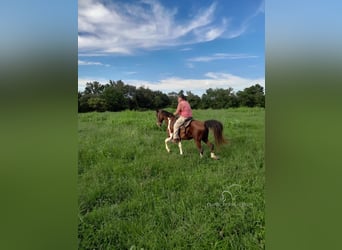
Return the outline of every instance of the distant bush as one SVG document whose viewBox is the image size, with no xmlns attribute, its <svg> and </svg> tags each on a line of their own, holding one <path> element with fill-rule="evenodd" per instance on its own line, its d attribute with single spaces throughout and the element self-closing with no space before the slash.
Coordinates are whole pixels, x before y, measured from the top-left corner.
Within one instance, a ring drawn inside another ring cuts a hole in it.
<svg viewBox="0 0 342 250">
<path fill-rule="evenodd" d="M 141 87 L 137 88 L 134 86 L 125 84 L 120 79 L 117 82 L 110 80 L 108 84 L 103 85 L 96 81 L 87 83 L 84 92 L 78 92 L 78 113 L 96 111 L 100 112 L 109 111 L 136 110 L 150 110 L 169 107 L 176 108 L 177 104 L 177 94 L 184 93 L 183 89 L 179 93 L 173 92 L 166 94 L 159 91 L 153 91 L 147 88 Z M 264 88 L 257 84 L 235 93 L 231 87 L 226 89 L 220 88 L 214 89 L 210 88 L 200 97 L 194 94 L 190 91 L 186 91 L 187 100 L 188 100 L 193 109 L 222 109 L 240 107 L 265 107 L 265 99 Z"/>
</svg>

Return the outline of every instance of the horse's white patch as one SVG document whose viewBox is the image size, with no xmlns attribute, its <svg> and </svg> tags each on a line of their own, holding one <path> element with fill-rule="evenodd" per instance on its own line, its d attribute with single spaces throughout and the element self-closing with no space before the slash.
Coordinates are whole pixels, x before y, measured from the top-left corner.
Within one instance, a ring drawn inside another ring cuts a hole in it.
<svg viewBox="0 0 342 250">
<path fill-rule="evenodd" d="M 211 154 L 211 158 L 217 160 L 219 159 L 218 155 L 217 157 L 212 151 Z"/>
<path fill-rule="evenodd" d="M 165 141 L 165 145 L 167 152 L 170 152 L 170 150 L 167 144 L 171 139 L 170 137 L 168 138 L 166 138 Z"/>
<path fill-rule="evenodd" d="M 171 125 L 171 120 L 168 116 L 168 128 L 167 126 L 168 130 L 168 131 L 170 138 L 172 138 Z"/>
<path fill-rule="evenodd" d="M 178 144 L 178 146 L 180 151 L 180 155 L 184 154 L 183 153 L 182 149 L 182 145 L 180 141 Z"/>
</svg>

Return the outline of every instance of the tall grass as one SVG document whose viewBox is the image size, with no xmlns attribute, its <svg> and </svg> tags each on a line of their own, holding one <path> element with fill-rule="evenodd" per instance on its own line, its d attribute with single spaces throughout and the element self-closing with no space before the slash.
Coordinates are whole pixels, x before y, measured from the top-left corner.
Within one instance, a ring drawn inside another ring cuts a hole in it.
<svg viewBox="0 0 342 250">
<path fill-rule="evenodd" d="M 224 136 L 230 141 L 215 152 L 221 157 L 219 161 L 211 160 L 208 147 L 204 144 L 204 156 L 201 160 L 193 140 L 183 142 L 184 155 L 180 156 L 177 145 L 171 144 L 171 152 L 167 153 L 163 144 L 166 137 L 165 126 L 162 130 L 156 126 L 155 111 L 140 112 L 128 111 L 116 113 L 93 113 L 79 114 L 79 224 L 78 233 L 80 249 L 261 249 L 265 248 L 264 195 L 265 176 L 264 157 L 264 109 L 239 108 L 226 110 L 194 110 L 193 115 L 198 120 L 218 119 L 224 124 Z M 213 141 L 211 132 L 209 139 Z"/>
</svg>

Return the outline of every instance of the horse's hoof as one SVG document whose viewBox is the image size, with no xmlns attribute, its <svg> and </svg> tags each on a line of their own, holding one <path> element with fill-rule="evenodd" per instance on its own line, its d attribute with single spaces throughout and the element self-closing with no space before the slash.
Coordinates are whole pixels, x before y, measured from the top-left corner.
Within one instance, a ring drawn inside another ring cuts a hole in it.
<svg viewBox="0 0 342 250">
<path fill-rule="evenodd" d="M 211 158 L 215 160 L 218 160 L 220 158 L 217 156 L 213 153 L 211 153 Z"/>
</svg>

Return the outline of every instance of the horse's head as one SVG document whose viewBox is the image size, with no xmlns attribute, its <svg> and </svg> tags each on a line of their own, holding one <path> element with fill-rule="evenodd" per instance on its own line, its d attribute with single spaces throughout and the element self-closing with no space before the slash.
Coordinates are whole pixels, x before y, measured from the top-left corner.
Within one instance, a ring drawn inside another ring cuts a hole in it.
<svg viewBox="0 0 342 250">
<path fill-rule="evenodd" d="M 158 127 L 161 127 L 162 123 L 162 122 L 164 119 L 164 118 L 161 113 L 163 111 L 159 110 L 156 110 L 157 124 Z"/>
<path fill-rule="evenodd" d="M 160 127 L 161 127 L 163 120 L 164 120 L 166 124 L 168 121 L 167 117 L 168 118 L 169 117 L 171 118 L 175 116 L 171 113 L 167 111 L 163 110 L 156 109 L 158 110 L 156 110 L 157 126 Z"/>
</svg>

